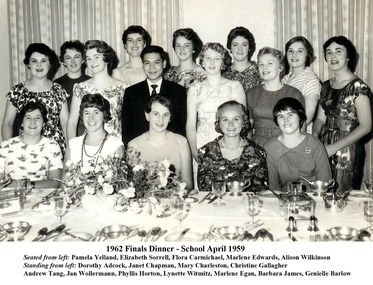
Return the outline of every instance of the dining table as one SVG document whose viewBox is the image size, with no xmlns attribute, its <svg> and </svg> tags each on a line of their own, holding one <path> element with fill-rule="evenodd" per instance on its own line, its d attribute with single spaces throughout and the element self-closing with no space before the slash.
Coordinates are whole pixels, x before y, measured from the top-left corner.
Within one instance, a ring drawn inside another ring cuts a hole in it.
<svg viewBox="0 0 373 285">
<path fill-rule="evenodd" d="M 280 200 L 268 191 L 259 194 L 260 208 L 258 213 L 254 218 L 254 224 L 248 225 L 251 217 L 245 212 L 243 196 L 247 193 L 232 196 L 228 191 L 223 195 L 222 200 L 225 205 L 217 206 L 208 199 L 202 199 L 209 193 L 201 192 L 190 196 L 190 212 L 181 223 L 182 227 L 188 229 L 186 237 L 190 236 L 188 241 L 222 241 L 222 237 L 216 232 L 220 227 L 233 226 L 245 230 L 253 236 L 260 230 L 265 230 L 273 237 L 273 241 L 292 241 L 289 235 L 289 219 L 280 214 Z M 152 239 L 145 239 L 137 234 L 140 231 L 148 233 L 155 227 L 160 227 L 164 234 L 156 241 L 176 241 L 170 237 L 179 237 L 181 230 L 176 228 L 179 223 L 170 213 L 157 211 L 155 205 L 151 206 L 146 205 L 140 213 L 134 212 L 129 209 L 125 212 L 116 212 L 112 209 L 101 210 L 89 209 L 83 206 L 69 205 L 61 220 L 65 225 L 64 231 L 56 234 L 45 242 L 62 241 L 72 241 L 71 235 L 67 238 L 65 231 L 74 236 L 78 233 L 88 233 L 92 238 L 88 241 L 112 241 L 101 234 L 104 228 L 111 225 L 123 225 L 135 230 L 135 234 L 122 240 L 113 240 L 117 242 L 125 241 L 134 242 L 151 242 Z M 314 222 L 318 231 L 309 231 L 311 221 L 309 216 L 303 219 L 295 219 L 296 228 L 292 228 L 291 234 L 299 241 L 314 242 L 335 241 L 330 237 L 329 230 L 334 227 L 349 227 L 359 230 L 367 228 L 368 224 L 359 205 L 361 201 L 369 200 L 369 196 L 365 195 L 363 191 L 355 191 L 355 195 L 350 195 L 347 199 L 347 204 L 341 211 L 331 212 L 326 209 L 323 197 L 313 196 L 311 192 L 307 194 L 315 203 Z M 56 189 L 35 189 L 27 196 L 23 211 L 11 214 L 2 214 L 0 218 L 0 225 L 20 221 L 26 221 L 31 226 L 22 241 L 27 242 L 33 241 L 37 237 L 39 230 L 45 227 L 51 230 L 57 218 L 47 206 L 36 211 L 34 205 Z M 172 199 L 161 199 L 160 204 L 165 210 Z M 261 239 L 244 239 L 249 242 L 264 241 L 270 241 L 269 237 Z M 11 239 L 3 235 L 3 243 Z M 74 241 L 84 241 L 77 237 Z M 61 235 L 66 237 L 61 239 Z"/>
</svg>

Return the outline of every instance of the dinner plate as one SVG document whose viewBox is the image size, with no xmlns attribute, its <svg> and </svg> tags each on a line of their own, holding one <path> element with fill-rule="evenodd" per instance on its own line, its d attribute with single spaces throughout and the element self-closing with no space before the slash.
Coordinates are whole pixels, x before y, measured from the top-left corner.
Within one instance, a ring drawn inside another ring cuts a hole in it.
<svg viewBox="0 0 373 285">
<path fill-rule="evenodd" d="M 69 235 L 65 233 L 63 233 L 59 235 L 54 238 L 54 241 L 59 241 L 80 242 L 84 242 L 83 238 L 84 239 L 88 241 L 90 241 L 93 237 L 94 236 L 89 233 L 83 232 L 71 232 L 72 235 L 82 238 L 82 239 L 76 238 Z"/>
<path fill-rule="evenodd" d="M 274 199 L 274 198 L 278 199 L 277 198 L 270 190 L 264 190 L 266 191 L 262 191 L 257 194 L 259 197 L 266 198 Z M 281 192 L 282 191 L 274 190 L 277 194 L 281 194 Z"/>
<path fill-rule="evenodd" d="M 185 199 L 186 202 L 191 204 L 196 203 L 199 201 L 197 198 L 193 197 L 189 197 Z"/>
<path fill-rule="evenodd" d="M 203 235 L 200 234 L 195 232 L 187 232 L 184 236 L 181 242 L 190 242 L 199 241 L 203 241 Z M 175 242 L 180 237 L 180 233 L 172 233 L 174 234 L 170 234 L 165 237 L 165 241 L 170 242 Z"/>
<path fill-rule="evenodd" d="M 349 195 L 348 198 L 355 199 L 366 199 L 370 197 L 368 194 L 363 191 L 357 190 L 352 190 Z"/>
<path fill-rule="evenodd" d="M 294 242 L 289 236 L 285 236 L 285 237 L 280 238 L 275 241 L 277 242 Z M 313 241 L 309 238 L 301 237 L 297 236 L 293 236 L 297 239 L 298 242 L 310 242 Z"/>
</svg>

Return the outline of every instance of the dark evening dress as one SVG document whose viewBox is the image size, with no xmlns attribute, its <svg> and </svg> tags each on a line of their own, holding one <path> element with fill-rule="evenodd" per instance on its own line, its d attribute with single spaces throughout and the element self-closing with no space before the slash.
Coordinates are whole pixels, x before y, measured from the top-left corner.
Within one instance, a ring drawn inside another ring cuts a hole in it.
<svg viewBox="0 0 373 285">
<path fill-rule="evenodd" d="M 340 89 L 334 89 L 331 87 L 330 80 L 326 81 L 322 84 L 320 104 L 324 110 L 327 117 L 326 122 L 321 128 L 320 137 L 320 141 L 327 145 L 331 144 L 345 137 L 353 131 L 359 124 L 355 102 L 356 98 L 360 96 L 368 96 L 372 101 L 372 94 L 370 89 L 361 79 L 357 78 L 349 83 L 344 87 Z M 360 188 L 365 159 L 364 143 L 361 139 L 355 143 L 339 150 L 336 154 L 331 157 L 331 163 L 333 176 L 338 184 L 337 192 L 342 192 Z"/>
</svg>

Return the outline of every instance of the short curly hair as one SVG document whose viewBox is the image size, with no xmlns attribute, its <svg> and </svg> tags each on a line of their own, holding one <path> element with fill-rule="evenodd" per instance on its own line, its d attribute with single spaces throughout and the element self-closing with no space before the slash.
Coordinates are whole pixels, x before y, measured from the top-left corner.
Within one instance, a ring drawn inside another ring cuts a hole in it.
<svg viewBox="0 0 373 285">
<path fill-rule="evenodd" d="M 284 77 L 285 73 L 285 67 L 284 58 L 284 54 L 279 50 L 269 47 L 265 47 L 261 49 L 260 49 L 257 56 L 257 60 L 259 61 L 260 57 L 264 55 L 269 54 L 276 58 L 281 69 L 280 74 L 279 73 L 280 80 Z"/>
<path fill-rule="evenodd" d="M 307 116 L 304 108 L 301 102 L 294 98 L 290 97 L 286 97 L 279 100 L 278 100 L 273 109 L 273 113 L 274 121 L 278 127 L 278 122 L 277 117 L 280 112 L 290 110 L 298 115 L 300 119 L 299 125 L 300 129 L 306 121 L 307 120 Z"/>
<path fill-rule="evenodd" d="M 141 26 L 135 25 L 131 25 L 133 26 L 129 26 L 123 33 L 122 38 L 123 45 L 127 45 L 126 44 L 128 37 L 128 35 L 132 34 L 136 34 L 136 33 L 141 35 L 144 41 L 146 46 L 150 46 L 151 44 L 151 39 L 152 41 L 150 34 Z"/>
<path fill-rule="evenodd" d="M 342 45 L 346 48 L 347 52 L 348 63 L 348 67 L 351 72 L 355 72 L 358 60 L 358 55 L 355 47 L 350 40 L 343 36 L 337 36 L 331 38 L 324 43 L 323 48 L 325 62 L 326 60 L 326 51 L 329 46 L 334 42 L 338 44 L 338 45 Z"/>
<path fill-rule="evenodd" d="M 113 69 L 117 68 L 119 61 L 118 57 L 114 49 L 105 42 L 101 40 L 90 40 L 85 43 L 85 51 L 84 58 L 86 61 L 86 54 L 87 50 L 96 48 L 98 53 L 103 54 L 103 58 L 104 62 L 108 63 L 108 73 L 111 77 Z"/>
<path fill-rule="evenodd" d="M 31 55 L 35 52 L 37 52 L 44 55 L 48 57 L 50 64 L 50 68 L 48 72 L 47 77 L 48 79 L 53 80 L 54 75 L 55 75 L 59 68 L 61 64 L 60 63 L 58 57 L 54 51 L 46 45 L 43 43 L 31 43 L 27 48 L 25 52 L 25 57 L 23 61 L 25 65 L 29 66 Z"/>
<path fill-rule="evenodd" d="M 95 94 L 87 94 L 83 96 L 80 106 L 80 111 L 79 113 L 81 118 L 83 115 L 83 113 L 86 108 L 94 108 L 92 107 L 99 109 L 104 115 L 104 121 L 105 123 L 111 120 L 112 118 L 110 110 L 110 105 L 109 101 L 102 96 L 102 95 L 98 93 L 93 93 Z"/>
<path fill-rule="evenodd" d="M 220 117 L 223 109 L 227 107 L 234 107 L 238 109 L 242 112 L 243 120 L 243 125 L 240 134 L 241 137 L 246 137 L 249 132 L 250 132 L 251 128 L 251 124 L 249 118 L 249 110 L 242 104 L 234 100 L 232 100 L 224 103 L 219 106 L 216 113 L 215 128 L 216 132 L 223 134 L 223 133 L 220 127 Z"/>
<path fill-rule="evenodd" d="M 198 35 L 193 29 L 189 28 L 183 28 L 185 29 L 180 29 L 176 30 L 173 34 L 173 37 L 172 46 L 175 51 L 176 40 L 178 36 L 183 37 L 188 40 L 192 42 L 194 54 L 193 52 L 193 60 L 195 61 L 196 59 L 199 55 L 201 51 L 203 44 L 202 40 L 200 39 Z"/>
<path fill-rule="evenodd" d="M 285 74 L 288 74 L 290 70 L 290 67 L 288 62 L 287 53 L 290 47 L 293 43 L 300 42 L 303 44 L 306 50 L 307 54 L 305 64 L 306 67 L 310 66 L 312 62 L 316 59 L 314 55 L 314 50 L 311 44 L 305 37 L 301 36 L 295 36 L 288 41 L 285 46 L 285 54 L 284 58 L 285 70 Z"/>
<path fill-rule="evenodd" d="M 20 112 L 19 117 L 20 121 L 22 122 L 26 114 L 35 110 L 39 110 L 41 114 L 43 119 L 43 123 L 46 123 L 48 119 L 47 118 L 48 111 L 43 103 L 38 101 L 31 101 L 23 107 Z M 23 129 L 22 125 L 21 128 L 22 129 Z"/>
<path fill-rule="evenodd" d="M 227 37 L 227 46 L 228 50 L 231 50 L 232 41 L 237 37 L 241 36 L 242 37 L 248 40 L 249 48 L 248 59 L 250 62 L 251 57 L 255 51 L 256 49 L 256 45 L 255 40 L 253 35 L 247 28 L 240 26 L 235 28 L 230 31 Z"/>
<path fill-rule="evenodd" d="M 67 49 L 75 50 L 77 52 L 81 53 L 83 59 L 85 51 L 85 47 L 83 43 L 78 40 L 73 40 L 75 41 L 67 41 L 62 44 L 60 48 L 60 54 L 59 58 L 62 63 L 64 63 L 64 56 L 66 52 Z M 84 74 L 84 72 L 86 68 L 86 64 L 87 63 L 83 62 L 81 68 L 81 70 Z"/>
<path fill-rule="evenodd" d="M 200 65 L 204 68 L 203 64 L 203 60 L 205 55 L 205 52 L 209 49 L 213 50 L 219 53 L 222 57 L 222 62 L 223 60 L 222 67 L 222 71 L 224 71 L 228 69 L 231 65 L 232 61 L 232 59 L 229 53 L 220 43 L 216 43 L 208 42 L 202 48 L 202 50 L 200 54 L 199 55 L 199 61 Z"/>
</svg>

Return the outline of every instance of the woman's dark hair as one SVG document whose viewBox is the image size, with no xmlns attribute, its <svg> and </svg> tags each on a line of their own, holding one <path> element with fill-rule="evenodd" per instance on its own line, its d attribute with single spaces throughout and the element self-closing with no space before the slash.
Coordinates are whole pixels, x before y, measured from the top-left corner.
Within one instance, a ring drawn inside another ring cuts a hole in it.
<svg viewBox="0 0 373 285">
<path fill-rule="evenodd" d="M 81 53 L 83 59 L 85 51 L 85 47 L 83 43 L 78 40 L 73 40 L 75 41 L 67 41 L 62 44 L 60 48 L 60 54 L 59 58 L 62 63 L 64 63 L 64 56 L 66 52 L 67 49 L 75 50 L 76 51 L 80 53 Z M 82 73 L 84 73 L 86 68 L 86 64 L 87 63 L 83 62 L 81 68 Z"/>
<path fill-rule="evenodd" d="M 105 123 L 111 120 L 112 118 L 110 111 L 110 104 L 108 100 L 104 98 L 101 94 L 96 93 L 94 94 L 87 94 L 83 96 L 80 106 L 80 115 L 82 118 L 84 110 L 84 109 L 89 108 L 96 108 L 102 112 L 103 112 L 104 116 L 104 121 Z"/>
<path fill-rule="evenodd" d="M 106 42 L 99 40 L 90 40 L 85 43 L 85 55 L 87 51 L 87 50 L 96 48 L 98 53 L 103 54 L 103 58 L 104 62 L 108 63 L 108 73 L 111 77 L 113 70 L 118 67 L 119 61 L 119 60 L 116 53 L 113 49 L 113 48 L 109 46 Z M 85 61 L 86 59 L 86 55 L 85 56 L 84 54 Z"/>
<path fill-rule="evenodd" d="M 39 110 L 42 116 L 44 124 L 45 123 L 47 122 L 47 114 L 48 112 L 44 104 L 40 102 L 37 102 L 31 101 L 22 108 L 20 112 L 19 117 L 20 122 L 23 122 L 23 120 L 26 114 L 35 110 Z M 23 130 L 22 126 L 21 127 Z"/>
<path fill-rule="evenodd" d="M 48 57 L 50 64 L 50 68 L 48 72 L 47 77 L 48 79 L 53 80 L 53 78 L 60 66 L 60 63 L 58 57 L 55 52 L 46 45 L 42 43 L 31 43 L 27 48 L 25 52 L 25 57 L 23 61 L 25 65 L 29 66 L 31 55 L 35 52 L 37 52 L 44 55 Z"/>
<path fill-rule="evenodd" d="M 203 62 L 205 52 L 209 49 L 213 50 L 219 53 L 221 53 L 220 54 L 222 58 L 222 66 L 221 68 L 223 72 L 231 66 L 232 59 L 229 53 L 220 43 L 216 43 L 208 42 L 202 48 L 202 50 L 200 54 L 199 55 L 199 62 L 200 64 L 204 69 Z"/>
<path fill-rule="evenodd" d="M 240 36 L 248 40 L 249 47 L 248 58 L 249 62 L 251 58 L 251 57 L 255 51 L 256 47 L 256 45 L 254 37 L 250 31 L 246 28 L 241 26 L 235 28 L 230 31 L 227 37 L 227 46 L 228 50 L 231 50 L 231 46 L 232 42 L 235 38 Z"/>
<path fill-rule="evenodd" d="M 300 42 L 303 44 L 306 50 L 307 54 L 305 64 L 306 67 L 310 66 L 313 61 L 315 60 L 313 47 L 312 46 L 311 44 L 305 37 L 301 36 L 295 36 L 286 43 L 285 48 L 285 55 L 284 59 L 285 69 L 285 74 L 287 74 L 290 72 L 290 68 L 287 57 L 287 53 L 289 49 L 289 48 L 293 43 Z"/>
<path fill-rule="evenodd" d="M 151 97 L 150 98 L 145 105 L 144 110 L 145 112 L 149 114 L 151 111 L 153 102 L 154 103 L 158 103 L 162 105 L 168 109 L 171 115 L 171 120 L 174 114 L 174 107 L 172 101 L 168 98 L 164 96 L 160 95 L 156 95 Z"/>
<path fill-rule="evenodd" d="M 146 47 L 151 45 L 151 37 L 149 33 L 141 26 L 135 25 L 131 25 L 133 26 L 129 26 L 123 33 L 122 38 L 123 45 L 126 45 L 127 39 L 129 34 L 133 34 L 137 33 L 141 35 L 145 43 Z"/>
<path fill-rule="evenodd" d="M 220 127 L 220 117 L 223 109 L 227 107 L 234 107 L 240 110 L 241 110 L 243 118 L 243 125 L 240 134 L 241 137 L 246 137 L 249 132 L 251 129 L 251 124 L 249 118 L 249 110 L 242 104 L 236 101 L 232 100 L 224 103 L 219 106 L 216 113 L 215 128 L 216 132 L 223 134 L 223 133 Z"/>
<path fill-rule="evenodd" d="M 203 44 L 197 33 L 192 29 L 190 28 L 183 28 L 185 29 L 180 29 L 176 30 L 173 34 L 173 38 L 172 45 L 173 49 L 175 50 L 176 41 L 177 37 L 183 37 L 188 40 L 192 42 L 194 54 L 193 52 L 193 60 L 195 61 L 196 59 L 199 55 L 201 51 Z"/>
<path fill-rule="evenodd" d="M 358 60 L 358 55 L 355 47 L 350 40 L 343 36 L 337 36 L 331 38 L 324 43 L 323 48 L 325 62 L 326 60 L 326 51 L 329 46 L 334 42 L 338 44 L 338 45 L 342 45 L 346 48 L 347 52 L 348 63 L 348 67 L 351 72 L 355 72 Z"/>
<path fill-rule="evenodd" d="M 274 121 L 278 127 L 278 124 L 277 117 L 280 112 L 289 110 L 298 115 L 300 119 L 299 125 L 300 129 L 306 121 L 307 120 L 307 116 L 304 108 L 300 101 L 294 98 L 290 97 L 286 97 L 279 100 L 278 100 L 273 109 L 273 113 Z"/>
<path fill-rule="evenodd" d="M 260 49 L 257 56 L 258 62 L 259 60 L 259 58 L 264 55 L 269 54 L 273 56 L 277 59 L 280 69 L 281 67 L 280 75 L 279 73 L 280 80 L 284 77 L 285 73 L 284 54 L 280 51 L 276 49 L 269 47 L 265 47 L 261 49 Z"/>
</svg>

